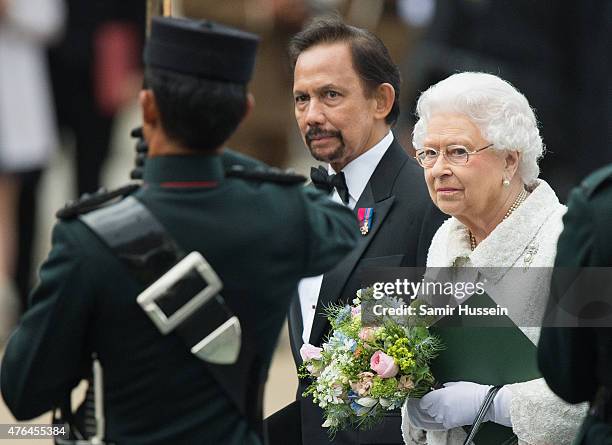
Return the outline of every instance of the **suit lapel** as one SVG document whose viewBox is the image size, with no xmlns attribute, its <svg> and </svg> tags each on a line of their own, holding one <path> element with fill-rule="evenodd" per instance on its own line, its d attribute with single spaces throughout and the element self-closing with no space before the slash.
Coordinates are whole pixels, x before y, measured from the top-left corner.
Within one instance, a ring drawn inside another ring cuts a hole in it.
<svg viewBox="0 0 612 445">
<path fill-rule="evenodd" d="M 299 294 L 296 289 L 296 291 L 289 308 L 288 319 L 289 334 L 292 353 L 296 364 L 300 365 L 302 361 L 299 351 L 303 343 L 302 335 L 303 331 L 303 322 L 300 303 Z"/>
<path fill-rule="evenodd" d="M 379 230 L 392 207 L 394 200 L 392 193 L 393 184 L 401 168 L 408 158 L 402 147 L 395 140 L 389 148 L 379 163 L 354 209 L 356 215 L 359 208 L 370 207 L 374 208 L 372 226 L 368 234 L 362 237 L 356 248 L 333 269 L 324 275 L 320 291 L 314 320 L 309 340 L 311 344 L 319 346 L 327 328 L 328 322 L 323 314 L 325 307 L 337 301 L 341 296 L 352 297 L 340 294 L 359 261 Z"/>
</svg>

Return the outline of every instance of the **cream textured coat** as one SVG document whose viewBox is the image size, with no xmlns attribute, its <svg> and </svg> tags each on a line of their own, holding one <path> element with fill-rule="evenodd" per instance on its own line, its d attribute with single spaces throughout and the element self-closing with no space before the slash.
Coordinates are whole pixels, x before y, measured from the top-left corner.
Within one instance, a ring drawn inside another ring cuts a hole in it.
<svg viewBox="0 0 612 445">
<path fill-rule="evenodd" d="M 475 250 L 471 252 L 468 229 L 455 218 L 447 219 L 434 236 L 428 254 L 427 267 L 452 267 L 497 268 L 484 270 L 483 275 L 503 287 L 504 270 L 514 267 L 553 267 L 555 258 L 557 240 L 563 228 L 562 218 L 567 208 L 559 202 L 554 192 L 544 180 L 537 180 L 525 202 L 506 219 L 499 224 L 490 235 L 479 244 Z M 514 432 L 519 439 L 519 444 L 540 445 L 557 445 L 570 444 L 586 411 L 586 405 L 571 406 L 552 393 L 542 378 L 536 380 L 508 385 L 512 395 L 510 414 Z M 423 431 L 410 425 L 407 414 L 403 411 L 402 430 L 406 444 L 451 445 L 462 444 L 466 436 L 461 427 L 446 431 Z M 527 293 L 522 292 L 523 299 L 518 302 L 524 309 L 524 313 L 534 314 L 535 318 L 540 317 L 547 301 L 549 283 L 542 274 L 532 274 L 539 276 L 528 283 L 522 283 L 521 287 L 533 290 Z M 520 328 L 535 345 L 539 337 L 539 328 Z M 505 304 L 501 301 L 496 301 L 500 306 Z"/>
</svg>

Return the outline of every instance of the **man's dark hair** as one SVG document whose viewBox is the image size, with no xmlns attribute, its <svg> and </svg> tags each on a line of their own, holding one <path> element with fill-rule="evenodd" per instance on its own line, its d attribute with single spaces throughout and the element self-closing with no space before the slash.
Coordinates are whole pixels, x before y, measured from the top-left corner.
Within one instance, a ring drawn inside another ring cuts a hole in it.
<svg viewBox="0 0 612 445">
<path fill-rule="evenodd" d="M 289 56 L 293 70 L 298 57 L 303 51 L 320 44 L 329 44 L 339 42 L 345 42 L 349 44 L 352 56 L 353 67 L 361 79 L 364 86 L 365 93 L 369 95 L 373 93 L 378 86 L 383 83 L 388 83 L 392 85 L 395 91 L 395 98 L 393 106 L 385 120 L 390 126 L 396 123 L 400 113 L 399 99 L 401 79 L 399 69 L 393 62 L 384 43 L 370 31 L 345 24 L 338 16 L 329 16 L 315 19 L 303 30 L 292 38 L 289 44 Z"/>
<path fill-rule="evenodd" d="M 210 80 L 156 68 L 147 67 L 145 71 L 145 87 L 153 90 L 158 108 L 160 113 L 161 125 L 168 136 L 186 148 L 198 151 L 212 150 L 221 146 L 231 135 L 236 129 L 246 112 L 247 94 L 246 85 Z"/>
</svg>

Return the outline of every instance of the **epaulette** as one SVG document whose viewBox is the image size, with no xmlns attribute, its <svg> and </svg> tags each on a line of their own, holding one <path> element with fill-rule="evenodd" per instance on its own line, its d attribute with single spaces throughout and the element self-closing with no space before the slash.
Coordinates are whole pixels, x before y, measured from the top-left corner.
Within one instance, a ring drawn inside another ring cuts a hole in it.
<svg viewBox="0 0 612 445">
<path fill-rule="evenodd" d="M 67 202 L 64 207 L 56 212 L 56 217 L 60 219 L 70 219 L 89 212 L 98 208 L 114 200 L 119 200 L 131 194 L 140 188 L 140 184 L 131 183 L 113 190 L 101 189 L 92 194 L 84 194 L 77 200 Z"/>
<path fill-rule="evenodd" d="M 305 176 L 289 171 L 287 171 L 272 167 L 250 167 L 246 168 L 240 165 L 233 165 L 225 171 L 226 177 L 233 177 L 262 182 L 272 182 L 289 185 L 294 184 L 300 184 L 305 182 L 307 178 Z"/>
<path fill-rule="evenodd" d="M 583 180 L 580 186 L 586 198 L 590 198 L 596 191 L 601 189 L 605 185 L 612 182 L 612 164 L 597 170 L 591 174 Z"/>
</svg>

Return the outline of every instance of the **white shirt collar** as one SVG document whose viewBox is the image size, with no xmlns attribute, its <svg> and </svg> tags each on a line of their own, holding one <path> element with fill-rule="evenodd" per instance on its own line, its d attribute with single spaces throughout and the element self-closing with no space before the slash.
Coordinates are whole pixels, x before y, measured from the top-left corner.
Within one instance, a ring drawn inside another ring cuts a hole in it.
<svg viewBox="0 0 612 445">
<path fill-rule="evenodd" d="M 377 144 L 349 163 L 341 170 L 344 172 L 346 182 L 349 192 L 349 207 L 354 208 L 378 164 L 390 146 L 394 139 L 393 133 L 390 129 L 386 136 L 380 140 Z M 328 174 L 334 174 L 336 173 L 330 165 L 328 165 Z M 334 195 L 338 193 L 334 190 Z"/>
</svg>

